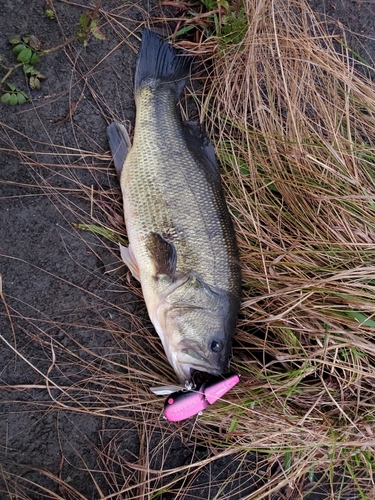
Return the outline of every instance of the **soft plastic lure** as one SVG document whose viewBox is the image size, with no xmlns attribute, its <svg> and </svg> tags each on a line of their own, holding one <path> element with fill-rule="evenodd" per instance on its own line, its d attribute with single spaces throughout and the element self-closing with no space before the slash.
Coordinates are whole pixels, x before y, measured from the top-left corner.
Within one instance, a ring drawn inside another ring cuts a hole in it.
<svg viewBox="0 0 375 500">
<path fill-rule="evenodd" d="M 210 404 L 214 403 L 223 396 L 239 382 L 239 374 L 231 374 L 211 379 L 202 383 L 200 387 L 193 390 L 188 390 L 184 389 L 173 393 L 167 397 L 164 408 L 164 416 L 170 421 L 181 421 L 198 414 L 206 408 Z"/>
</svg>

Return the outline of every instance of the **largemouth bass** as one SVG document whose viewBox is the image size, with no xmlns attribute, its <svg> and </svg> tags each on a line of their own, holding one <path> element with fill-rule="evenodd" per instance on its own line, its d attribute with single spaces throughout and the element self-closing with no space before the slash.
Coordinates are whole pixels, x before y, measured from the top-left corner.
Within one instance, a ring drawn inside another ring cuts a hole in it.
<svg viewBox="0 0 375 500">
<path fill-rule="evenodd" d="M 140 281 L 149 316 L 161 340 L 168 359 L 181 382 L 189 381 L 196 370 L 216 375 L 222 374 L 228 369 L 233 337 L 240 304 L 241 274 L 235 234 L 222 189 L 219 169 L 212 144 L 197 123 L 182 121 L 177 111 L 177 100 L 185 85 L 190 72 L 191 58 L 175 48 L 150 30 L 144 30 L 137 64 L 135 80 L 136 122 L 132 146 L 124 125 L 114 122 L 108 128 L 108 137 L 123 195 L 125 220 L 129 242 L 128 248 L 121 247 L 121 255 L 134 277 Z"/>
</svg>

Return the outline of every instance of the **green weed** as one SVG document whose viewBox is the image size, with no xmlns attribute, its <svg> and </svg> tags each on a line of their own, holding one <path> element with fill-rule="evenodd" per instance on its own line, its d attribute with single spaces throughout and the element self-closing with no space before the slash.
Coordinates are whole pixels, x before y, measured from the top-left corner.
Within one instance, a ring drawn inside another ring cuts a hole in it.
<svg viewBox="0 0 375 500">
<path fill-rule="evenodd" d="M 2 88 L 1 83 L 3 85 L 16 68 L 21 68 L 27 78 L 30 89 L 39 89 L 41 84 L 41 80 L 46 77 L 34 66 L 39 63 L 42 52 L 40 49 L 41 43 L 38 38 L 33 35 L 25 36 L 18 35 L 11 38 L 9 42 L 12 47 L 12 50 L 18 62 L 15 66 L 8 67 L 1 63 L 1 65 L 7 72 L 0 82 L 0 87 L 3 93 L 0 101 L 12 105 L 23 104 L 28 98 L 27 94 L 22 90 L 18 88 L 12 83 L 7 83 L 7 89 Z"/>
<path fill-rule="evenodd" d="M 90 232 L 103 237 L 110 241 L 124 245 L 128 245 L 127 239 L 118 235 L 113 231 L 103 227 L 92 224 L 80 223 L 72 223 L 73 227 L 81 230 Z"/>
<path fill-rule="evenodd" d="M 28 98 L 27 94 L 13 84 L 12 83 L 8 83 L 7 85 L 8 89 L 1 97 L 0 101 L 4 103 L 8 103 L 11 105 L 23 104 Z"/>
<path fill-rule="evenodd" d="M 89 37 L 93 35 L 95 39 L 104 40 L 105 36 L 100 29 L 98 25 L 98 21 L 96 18 L 96 11 L 91 11 L 93 12 L 83 13 L 79 19 L 79 23 L 77 28 L 76 35 L 79 41 L 82 45 L 87 46 Z"/>
<path fill-rule="evenodd" d="M 53 10 L 51 9 L 46 9 L 45 12 L 46 17 L 51 20 L 54 20 L 55 18 L 55 14 Z"/>
<path fill-rule="evenodd" d="M 185 18 L 182 18 L 182 25 L 175 35 L 178 36 L 185 35 L 195 29 L 203 33 L 207 38 L 213 36 L 217 37 L 219 41 L 228 44 L 240 43 L 246 33 L 247 25 L 247 19 L 245 9 L 241 2 L 230 2 L 226 0 L 199 0 L 192 3 L 190 8 L 185 12 Z M 175 4 L 176 8 L 183 3 L 177 2 Z"/>
</svg>

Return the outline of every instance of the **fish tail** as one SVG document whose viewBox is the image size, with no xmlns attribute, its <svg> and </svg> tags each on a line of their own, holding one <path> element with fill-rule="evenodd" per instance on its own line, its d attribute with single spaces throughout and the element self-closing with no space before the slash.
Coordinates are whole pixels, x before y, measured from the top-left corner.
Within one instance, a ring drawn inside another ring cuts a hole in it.
<svg viewBox="0 0 375 500">
<path fill-rule="evenodd" d="M 135 93 L 141 86 L 146 86 L 155 87 L 163 83 L 170 84 L 171 89 L 175 91 L 178 96 L 186 85 L 190 70 L 192 57 L 186 55 L 184 51 L 177 49 L 172 45 L 164 40 L 158 35 L 150 30 L 147 29 L 143 31 L 141 46 L 137 62 L 135 78 Z"/>
</svg>

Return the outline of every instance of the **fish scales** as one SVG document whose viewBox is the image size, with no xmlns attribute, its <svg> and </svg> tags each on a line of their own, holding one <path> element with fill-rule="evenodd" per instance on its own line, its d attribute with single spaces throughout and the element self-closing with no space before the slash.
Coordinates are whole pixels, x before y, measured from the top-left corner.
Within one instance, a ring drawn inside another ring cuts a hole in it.
<svg viewBox="0 0 375 500">
<path fill-rule="evenodd" d="M 143 241 L 151 231 L 166 235 L 175 245 L 178 257 L 177 264 L 177 272 L 187 272 L 192 270 L 208 284 L 219 288 L 230 289 L 236 286 L 232 278 L 231 262 L 238 266 L 238 258 L 234 248 L 235 240 L 223 214 L 226 210 L 221 192 L 215 189 L 208 180 L 206 172 L 188 149 L 183 134 L 180 120 L 177 114 L 170 91 L 166 89 L 152 89 L 146 87 L 141 89 L 137 101 L 138 112 L 133 147 L 129 153 L 121 181 L 124 187 L 125 207 L 125 217 L 132 212 L 132 207 L 136 207 L 137 213 L 142 215 L 134 218 L 130 231 L 136 233 L 134 250 L 141 269 L 140 273 L 148 275 L 153 263 L 153 258 Z"/>
<path fill-rule="evenodd" d="M 152 32 L 145 30 L 137 65 L 135 94 L 137 111 L 133 144 L 131 145 L 125 128 L 118 123 L 108 126 L 108 134 L 123 193 L 125 221 L 130 245 L 127 249 L 122 248 L 122 256 L 140 283 L 150 317 L 161 339 L 168 358 L 181 381 L 189 380 L 195 369 L 218 375 L 227 370 L 240 300 L 241 275 L 235 234 L 222 189 L 219 170 L 212 145 L 198 124 L 182 121 L 177 111 L 177 99 L 184 86 L 190 63 L 183 55 Z"/>
</svg>

